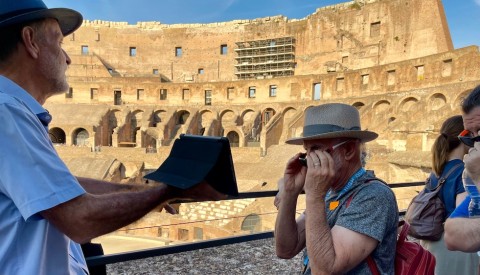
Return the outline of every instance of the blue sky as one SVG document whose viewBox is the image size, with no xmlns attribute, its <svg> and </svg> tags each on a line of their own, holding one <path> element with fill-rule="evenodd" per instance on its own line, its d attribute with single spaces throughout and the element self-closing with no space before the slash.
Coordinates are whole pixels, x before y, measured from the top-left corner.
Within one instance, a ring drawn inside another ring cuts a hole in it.
<svg viewBox="0 0 480 275">
<path fill-rule="evenodd" d="M 44 0 L 48 7 L 67 7 L 77 10 L 83 14 L 84 18 L 89 20 L 124 21 L 135 24 L 139 21 L 159 21 L 166 24 L 187 23 L 205 23 L 231 21 L 237 19 L 251 19 L 270 16 L 283 15 L 289 18 L 302 18 L 312 13 L 319 7 L 345 2 L 341 0 L 132 0 Z M 471 45 L 480 45 L 480 0 L 443 0 L 448 23 L 455 49 Z"/>
</svg>

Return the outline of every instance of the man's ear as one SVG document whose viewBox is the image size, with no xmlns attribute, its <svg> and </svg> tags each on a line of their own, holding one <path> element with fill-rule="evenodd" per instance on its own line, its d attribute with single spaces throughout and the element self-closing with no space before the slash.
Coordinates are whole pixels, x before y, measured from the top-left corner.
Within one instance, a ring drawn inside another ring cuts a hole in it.
<svg viewBox="0 0 480 275">
<path fill-rule="evenodd" d="M 358 143 L 358 142 L 354 141 L 356 142 L 348 142 L 344 145 L 345 151 L 345 159 L 347 160 L 351 160 L 356 154 Z"/>
<path fill-rule="evenodd" d="M 21 35 L 23 44 L 25 48 L 26 52 L 28 52 L 32 58 L 37 59 L 39 56 L 40 48 L 38 44 L 38 34 L 39 33 L 35 34 L 35 30 L 31 27 L 29 26 L 25 26 L 27 27 L 22 28 Z"/>
</svg>

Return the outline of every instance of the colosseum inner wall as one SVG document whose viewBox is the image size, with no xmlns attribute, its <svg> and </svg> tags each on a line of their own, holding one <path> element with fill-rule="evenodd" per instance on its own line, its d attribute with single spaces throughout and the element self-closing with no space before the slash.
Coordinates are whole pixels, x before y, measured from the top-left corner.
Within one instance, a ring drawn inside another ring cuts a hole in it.
<svg viewBox="0 0 480 275">
<path fill-rule="evenodd" d="M 361 115 L 362 127 L 379 133 L 379 138 L 367 144 L 368 159 L 367 168 L 375 170 L 377 175 L 389 182 L 422 181 L 430 170 L 430 149 L 445 118 L 460 113 L 459 103 L 480 81 L 480 57 L 477 45 L 454 50 L 441 0 L 372 0 L 348 2 L 320 8 L 304 19 L 289 19 L 281 15 L 263 18 L 206 24 L 184 24 L 168 25 L 157 22 L 140 22 L 132 26 L 124 22 L 85 21 L 82 27 L 64 40 L 64 48 L 73 61 L 67 72 L 70 89 L 67 93 L 50 98 L 45 105 L 54 118 L 50 126 L 50 135 L 60 155 L 74 173 L 114 181 L 143 183 L 142 176 L 160 165 L 166 158 L 175 139 L 184 134 L 227 137 L 230 141 L 240 191 L 277 190 L 276 182 L 281 177 L 286 160 L 303 148 L 285 145 L 285 140 L 303 134 L 303 111 L 308 107 L 330 102 L 341 102 L 357 107 Z M 228 213 L 245 217 L 263 209 L 274 211 L 269 200 L 248 201 L 246 206 L 225 204 L 222 214 L 199 204 L 196 212 L 190 209 L 180 219 L 199 220 L 206 217 L 223 217 Z M 414 192 L 396 190 L 400 208 L 405 207 Z M 230 232 L 241 232 L 242 220 L 220 225 Z M 177 240 L 178 230 L 166 227 L 159 235 L 171 230 Z M 272 225 L 272 218 L 264 220 L 263 230 Z M 225 232 L 205 229 L 219 236 Z M 190 227 L 189 239 L 194 238 Z"/>
</svg>

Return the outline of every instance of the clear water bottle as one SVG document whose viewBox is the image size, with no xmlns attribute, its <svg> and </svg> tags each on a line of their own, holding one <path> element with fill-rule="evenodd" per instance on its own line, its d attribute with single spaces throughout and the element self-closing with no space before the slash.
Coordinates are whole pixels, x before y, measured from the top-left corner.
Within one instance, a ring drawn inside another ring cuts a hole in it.
<svg viewBox="0 0 480 275">
<path fill-rule="evenodd" d="M 465 169 L 464 170 L 462 174 L 462 179 L 464 187 L 466 191 L 469 195 L 471 199 L 468 210 L 469 210 L 469 217 L 472 218 L 480 218 L 480 193 L 477 188 L 477 187 L 473 181 L 468 175 Z"/>
</svg>

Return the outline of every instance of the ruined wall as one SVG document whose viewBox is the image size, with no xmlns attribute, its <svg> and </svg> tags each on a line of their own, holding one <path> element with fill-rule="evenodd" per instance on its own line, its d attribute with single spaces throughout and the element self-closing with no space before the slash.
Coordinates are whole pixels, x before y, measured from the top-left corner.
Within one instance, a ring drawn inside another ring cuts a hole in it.
<svg viewBox="0 0 480 275">
<path fill-rule="evenodd" d="M 135 25 L 129 25 L 121 22 L 85 21 L 82 27 L 65 40 L 64 48 L 72 56 L 73 64 L 69 72 L 70 76 L 98 78 L 108 73 L 112 76 L 148 76 L 175 82 L 192 82 L 236 80 L 235 73 L 236 42 L 269 39 L 283 37 L 291 37 L 295 39 L 296 75 L 321 74 L 330 71 L 355 70 L 452 50 L 453 48 L 442 5 L 440 0 L 385 0 L 379 1 L 354 1 L 317 9 L 315 13 L 299 20 L 293 20 L 280 16 L 206 24 L 185 24 L 167 25 L 156 22 L 140 22 Z M 226 53 L 221 52 L 222 45 L 226 47 Z M 100 64 L 104 66 L 103 72 L 99 72 Z"/>
<path fill-rule="evenodd" d="M 303 110 L 309 106 L 330 102 L 343 102 L 358 107 L 364 127 L 377 131 L 380 135 L 378 143 L 393 151 L 418 150 L 430 150 L 429 134 L 448 116 L 459 112 L 458 106 L 463 96 L 478 83 L 480 76 L 480 55 L 477 47 L 473 46 L 443 53 L 362 69 L 336 73 L 286 77 L 269 79 L 197 83 L 157 83 L 140 78 L 107 78 L 94 82 L 70 79 L 72 90 L 71 99 L 62 94 L 51 98 L 46 105 L 54 117 L 51 128 L 62 129 L 66 132 L 66 145 L 75 144 L 77 129 L 82 128 L 88 132 L 88 146 L 111 146 L 158 147 L 170 145 L 171 141 L 183 133 L 206 135 L 227 135 L 230 131 L 239 136 L 239 146 L 243 147 L 255 142 L 265 151 L 273 144 L 281 144 L 287 139 L 302 133 Z M 98 98 L 88 100 L 84 95 L 92 85 L 98 92 Z M 112 91 L 122 91 L 121 101 L 118 106 L 111 103 L 116 99 Z M 321 85 L 320 94 L 316 98 L 314 84 Z M 73 109 L 68 106 L 76 101 L 87 104 L 76 104 Z M 270 88 L 276 86 L 276 94 L 272 96 Z M 165 98 L 160 97 L 160 91 L 165 91 Z M 287 111 L 293 120 L 285 118 Z M 207 102 L 206 91 L 211 92 Z M 253 87 L 256 94 L 250 94 Z M 424 117 L 420 121 L 414 117 Z M 139 98 L 139 89 L 143 92 Z"/>
</svg>

